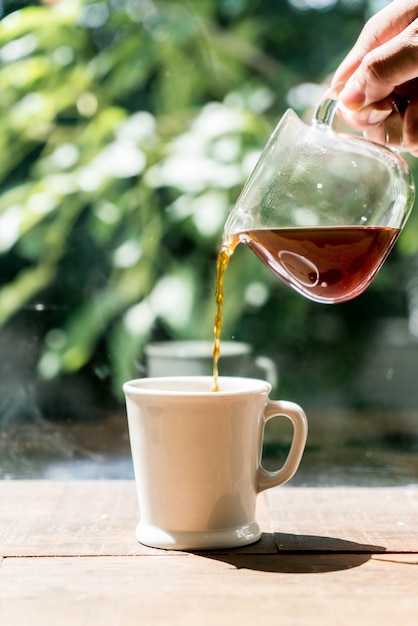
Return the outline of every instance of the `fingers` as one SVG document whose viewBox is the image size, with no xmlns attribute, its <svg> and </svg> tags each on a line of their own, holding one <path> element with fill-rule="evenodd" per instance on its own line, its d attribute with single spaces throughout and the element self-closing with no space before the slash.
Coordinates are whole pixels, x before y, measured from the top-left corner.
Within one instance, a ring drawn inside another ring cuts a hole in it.
<svg viewBox="0 0 418 626">
<path fill-rule="evenodd" d="M 364 136 L 371 141 L 396 148 L 400 151 L 405 150 L 404 125 L 404 121 L 402 115 L 394 109 L 391 114 L 380 124 L 374 126 L 370 126 L 364 133 Z"/>
<path fill-rule="evenodd" d="M 375 126 L 381 125 L 392 113 L 394 109 L 393 105 L 390 99 L 385 99 L 376 103 L 372 106 L 367 106 L 360 110 L 354 111 L 344 106 L 339 97 L 339 113 L 341 118 L 355 130 L 364 131 L 371 130 Z"/>
<path fill-rule="evenodd" d="M 373 106 L 365 109 L 362 113 L 364 113 L 364 119 L 350 110 L 340 109 L 339 115 L 348 125 L 357 130 L 362 131 L 365 137 L 370 140 L 385 145 L 389 145 L 398 149 L 404 149 L 404 119 L 403 114 L 405 110 L 404 102 L 399 98 L 389 97 Z M 357 117 L 360 117 L 360 123 L 357 122 Z"/>
<path fill-rule="evenodd" d="M 345 107 L 354 110 L 359 111 L 389 96 L 398 86 L 413 80 L 418 76 L 418 20 L 414 20 L 403 32 L 367 54 L 346 84 L 340 95 L 341 104 Z"/>
<path fill-rule="evenodd" d="M 340 117 L 350 126 L 356 130 L 362 131 L 365 137 L 371 141 L 385 145 L 391 145 L 418 158 L 418 100 L 411 101 L 407 104 L 406 108 L 402 106 L 402 102 L 399 98 L 395 98 L 391 101 L 392 105 L 391 111 L 388 113 L 386 109 L 389 99 L 376 105 L 382 107 L 382 116 L 385 116 L 381 121 L 374 124 L 358 124 L 354 115 L 351 111 L 341 109 L 339 112 Z"/>
<path fill-rule="evenodd" d="M 360 65 L 367 54 L 373 50 L 381 46 L 403 32 L 418 16 L 418 3 L 414 0 L 393 0 L 390 4 L 370 18 L 364 27 L 355 45 L 337 69 L 334 76 L 333 84 L 340 82 L 346 82 Z"/>
<path fill-rule="evenodd" d="M 353 128 L 364 132 L 365 136 L 374 141 L 396 145 L 418 156 L 418 2 L 414 0 L 393 0 L 389 5 L 370 19 L 366 24 L 355 45 L 336 71 L 333 80 L 333 84 L 342 82 L 346 85 L 339 94 L 339 115 Z"/>
</svg>

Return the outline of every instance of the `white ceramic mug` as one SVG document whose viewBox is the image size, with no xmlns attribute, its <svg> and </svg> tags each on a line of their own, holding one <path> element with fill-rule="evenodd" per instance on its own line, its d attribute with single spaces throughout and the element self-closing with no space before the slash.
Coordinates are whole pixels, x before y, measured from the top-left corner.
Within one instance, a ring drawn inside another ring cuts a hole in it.
<svg viewBox="0 0 418 626">
<path fill-rule="evenodd" d="M 148 344 L 145 349 L 146 367 L 147 376 L 152 377 L 183 375 L 191 376 L 200 375 L 213 375 L 213 341 L 197 340 L 172 340 Z M 276 365 L 270 358 L 263 356 L 254 356 L 252 346 L 246 342 L 222 341 L 219 365 L 219 374 L 229 376 L 238 376 L 264 378 L 275 388 L 278 381 L 278 377 Z"/>
<path fill-rule="evenodd" d="M 180 377 L 145 378 L 129 381 L 124 384 L 131 447 L 140 512 L 140 519 L 136 532 L 137 539 L 143 544 L 159 548 L 183 550 L 199 550 L 237 547 L 252 543 L 260 538 L 261 532 L 255 516 L 257 494 L 264 490 L 287 482 L 297 470 L 304 450 L 307 434 L 307 422 L 305 414 L 298 405 L 287 401 L 269 400 L 270 384 L 262 380 L 236 377 L 219 377 L 220 392 L 211 391 L 213 377 Z M 294 434 L 288 455 L 282 467 L 274 472 L 267 471 L 261 465 L 264 424 L 274 416 L 284 416 L 293 422 Z"/>
</svg>

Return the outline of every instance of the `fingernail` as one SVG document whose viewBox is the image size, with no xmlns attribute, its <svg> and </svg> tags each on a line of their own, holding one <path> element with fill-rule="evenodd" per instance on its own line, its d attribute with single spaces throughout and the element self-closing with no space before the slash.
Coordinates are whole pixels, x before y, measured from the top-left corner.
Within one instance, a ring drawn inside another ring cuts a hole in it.
<svg viewBox="0 0 418 626">
<path fill-rule="evenodd" d="M 380 124 L 391 114 L 391 110 L 381 110 L 373 109 L 369 114 L 366 121 L 368 125 L 376 125 Z"/>
<path fill-rule="evenodd" d="M 356 79 L 354 79 L 346 84 L 344 88 L 341 92 L 339 98 L 343 105 L 349 109 L 353 109 L 355 110 L 359 108 L 364 104 L 365 100 L 365 93 Z"/>
</svg>

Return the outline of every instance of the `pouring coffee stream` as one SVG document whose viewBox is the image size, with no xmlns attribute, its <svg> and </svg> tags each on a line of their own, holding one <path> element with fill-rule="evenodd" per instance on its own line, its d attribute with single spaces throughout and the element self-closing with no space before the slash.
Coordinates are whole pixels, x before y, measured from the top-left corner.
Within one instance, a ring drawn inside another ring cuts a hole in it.
<svg viewBox="0 0 418 626">
<path fill-rule="evenodd" d="M 286 284 L 302 295 L 317 302 L 332 304 L 349 300 L 361 294 L 371 282 L 389 254 L 409 216 L 414 202 L 415 188 L 408 166 L 396 149 L 400 144 L 399 127 L 396 123 L 396 110 L 386 133 L 387 143 L 394 137 L 398 146 L 384 146 L 353 135 L 335 133 L 331 126 L 338 106 L 339 87 L 327 91 L 317 106 L 310 126 L 303 123 L 291 109 L 286 111 L 266 145 L 254 170 L 245 185 L 225 224 L 223 241 L 217 261 L 216 314 L 214 328 L 214 345 L 213 390 L 218 391 L 218 368 L 222 319 L 224 275 L 231 256 L 239 243 L 244 243 Z"/>
<path fill-rule="evenodd" d="M 214 337 L 213 360 L 213 391 L 219 391 L 218 378 L 218 366 L 221 348 L 220 343 L 223 314 L 224 292 L 224 277 L 230 258 L 239 242 L 238 237 L 231 242 L 223 244 L 218 255 L 216 264 L 217 272 L 217 278 L 215 295 L 216 301 L 216 311 L 214 325 Z"/>
</svg>

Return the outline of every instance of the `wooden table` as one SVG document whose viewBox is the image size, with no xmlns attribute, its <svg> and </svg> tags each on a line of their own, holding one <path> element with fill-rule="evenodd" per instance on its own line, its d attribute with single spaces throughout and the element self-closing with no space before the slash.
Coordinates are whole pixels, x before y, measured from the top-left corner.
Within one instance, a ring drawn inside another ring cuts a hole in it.
<svg viewBox="0 0 418 626">
<path fill-rule="evenodd" d="M 10 626 L 119 626 L 175 625 L 190 626 L 246 624 L 293 626 L 319 625 L 416 626 L 418 622 L 418 488 L 300 488 L 287 486 L 272 490 L 258 497 L 258 518 L 263 528 L 263 537 L 257 544 L 236 550 L 207 553 L 183 553 L 156 550 L 137 544 L 134 533 L 138 514 L 134 482 L 128 481 L 0 481 L 0 624 Z"/>
</svg>

